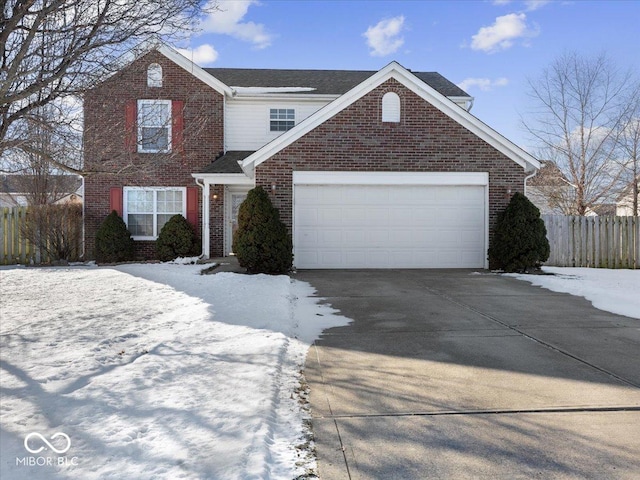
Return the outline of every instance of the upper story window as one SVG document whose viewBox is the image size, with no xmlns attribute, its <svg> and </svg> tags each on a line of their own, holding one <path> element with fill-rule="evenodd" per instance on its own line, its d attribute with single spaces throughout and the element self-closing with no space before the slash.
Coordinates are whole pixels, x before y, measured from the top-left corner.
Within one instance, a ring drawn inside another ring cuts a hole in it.
<svg viewBox="0 0 640 480">
<path fill-rule="evenodd" d="M 399 96 L 393 92 L 387 92 L 382 99 L 382 122 L 391 122 L 396 123 L 400 122 L 400 115 L 401 111 L 400 100 Z"/>
<path fill-rule="evenodd" d="M 150 153 L 167 152 L 171 150 L 171 141 L 172 117 L 171 110 L 172 102 L 169 100 L 138 100 L 137 118 L 138 132 L 138 151 L 144 153 Z"/>
<path fill-rule="evenodd" d="M 148 66 L 147 73 L 147 83 L 148 87 L 163 87 L 163 73 L 161 65 L 153 63 Z"/>
<path fill-rule="evenodd" d="M 295 125 L 295 109 L 270 109 L 270 132 L 284 132 L 294 127 Z"/>
</svg>

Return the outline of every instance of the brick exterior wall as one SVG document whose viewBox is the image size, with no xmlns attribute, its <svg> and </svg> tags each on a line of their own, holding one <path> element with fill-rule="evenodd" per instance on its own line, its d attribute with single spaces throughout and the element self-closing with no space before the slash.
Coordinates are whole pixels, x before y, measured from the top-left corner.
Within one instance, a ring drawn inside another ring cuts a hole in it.
<svg viewBox="0 0 640 480">
<path fill-rule="evenodd" d="M 517 191 L 523 193 L 525 172 L 523 168 L 395 80 L 391 79 L 275 155 L 256 167 L 256 185 L 262 185 L 270 194 L 275 206 L 280 210 L 280 216 L 291 231 L 292 223 L 292 171 L 404 171 L 427 172 L 489 172 L 489 230 L 493 230 L 498 213 L 506 207 L 512 194 Z M 381 97 L 389 91 L 397 93 L 401 100 L 401 121 L 397 123 L 381 123 Z M 271 185 L 276 185 L 276 190 L 272 191 Z"/>
<path fill-rule="evenodd" d="M 85 123 L 85 170 L 97 172 L 87 176 L 85 182 L 85 258 L 94 258 L 96 229 L 110 212 L 109 191 L 111 187 L 138 186 L 175 186 L 184 187 L 196 185 L 190 174 L 200 171 L 223 151 L 223 133 L 224 103 L 222 95 L 154 50 L 140 58 L 86 93 L 84 101 Z M 143 153 L 130 153 L 125 146 L 125 106 L 128 101 L 139 99 L 180 100 L 184 102 L 184 151 L 167 154 Z M 163 87 L 147 87 L 147 67 L 152 63 L 159 63 L 163 70 Z M 154 242 L 138 241 L 136 254 L 140 258 L 152 258 L 154 254 Z M 222 251 L 221 233 L 212 227 L 212 255 L 220 255 Z M 202 210 L 202 193 L 200 190 L 198 205 L 200 218 Z M 199 219 L 198 236 L 201 234 L 202 217 Z M 212 214 L 221 213 L 212 204 Z"/>
</svg>

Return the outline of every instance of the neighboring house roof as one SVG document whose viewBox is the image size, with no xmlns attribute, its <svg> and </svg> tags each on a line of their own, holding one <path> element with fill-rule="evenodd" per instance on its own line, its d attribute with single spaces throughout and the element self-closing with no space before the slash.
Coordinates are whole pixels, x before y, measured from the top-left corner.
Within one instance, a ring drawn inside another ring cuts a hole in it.
<svg viewBox="0 0 640 480">
<path fill-rule="evenodd" d="M 588 209 L 587 216 L 616 216 L 616 203 L 603 203 L 601 204 L 597 204 Z"/>
<path fill-rule="evenodd" d="M 29 185 L 37 181 L 39 177 L 35 175 L 2 175 L 0 183 L 0 193 L 11 194 L 29 194 Z M 46 179 L 52 190 L 64 194 L 78 193 L 82 186 L 82 178 L 75 175 L 49 175 Z"/>
<path fill-rule="evenodd" d="M 426 101 L 482 139 L 512 160 L 520 165 L 527 171 L 533 171 L 540 168 L 540 163 L 532 156 L 462 108 L 431 86 L 427 84 L 414 74 L 394 61 L 330 103 L 244 160 L 242 164 L 242 169 L 248 176 L 253 177 L 255 167 L 259 165 L 306 134 L 355 102 L 388 80 L 393 78 L 411 90 Z"/>
<path fill-rule="evenodd" d="M 45 177 L 11 174 L 13 175 L 1 175 L 0 180 L 0 207 L 27 206 L 33 203 L 65 203 L 69 201 L 81 201 L 83 194 L 83 182 L 81 177 L 73 175 L 50 175 Z"/>
<path fill-rule="evenodd" d="M 569 186 L 571 185 L 569 181 L 560 170 L 555 162 L 551 161 L 543 161 L 539 161 L 541 166 L 537 174 L 528 181 L 528 186 L 539 187 L 558 187 Z"/>
<path fill-rule="evenodd" d="M 255 152 L 253 151 L 229 151 L 215 160 L 202 171 L 202 173 L 215 174 L 243 174 L 242 170 L 238 162 L 242 161 Z"/>
<path fill-rule="evenodd" d="M 633 180 L 627 184 L 621 191 L 616 200 L 619 203 L 627 201 L 630 201 L 631 197 L 633 193 L 633 188 L 634 182 Z M 639 176 L 637 180 L 636 178 L 636 183 L 640 188 L 640 178 Z"/>
<path fill-rule="evenodd" d="M 324 70 L 260 69 L 232 68 L 205 68 L 204 70 L 230 87 L 255 88 L 296 88 L 300 90 L 290 90 L 286 93 L 306 93 L 342 95 L 378 72 L 374 71 Z M 413 72 L 413 74 L 443 95 L 449 97 L 468 97 L 469 95 L 437 72 Z"/>
</svg>

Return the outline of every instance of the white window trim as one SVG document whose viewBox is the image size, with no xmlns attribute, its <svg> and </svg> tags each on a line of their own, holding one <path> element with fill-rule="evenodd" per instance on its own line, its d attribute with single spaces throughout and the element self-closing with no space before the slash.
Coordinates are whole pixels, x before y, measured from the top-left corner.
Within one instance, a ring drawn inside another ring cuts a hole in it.
<svg viewBox="0 0 640 480">
<path fill-rule="evenodd" d="M 171 152 L 172 148 L 172 100 L 139 99 L 137 102 L 137 116 L 136 120 L 137 126 L 137 135 L 138 153 L 164 153 Z M 155 125 L 142 124 L 141 118 L 142 105 L 147 104 L 153 104 L 151 105 L 163 104 L 168 106 L 168 120 L 167 125 L 158 125 L 155 127 L 168 127 L 167 149 L 144 149 L 142 139 L 142 127 L 154 127 Z"/>
<path fill-rule="evenodd" d="M 298 124 L 297 117 L 297 108 L 289 106 L 283 107 L 276 107 L 270 106 L 272 107 L 267 108 L 267 130 L 269 134 L 277 136 L 287 132 L 293 128 Z M 293 110 L 294 119 L 293 120 L 294 123 L 292 128 L 283 131 L 281 130 L 271 130 L 271 110 Z"/>
<path fill-rule="evenodd" d="M 383 123 L 400 123 L 401 119 L 401 100 L 398 94 L 394 92 L 388 92 L 383 95 L 382 100 L 382 112 L 381 119 Z"/>
<path fill-rule="evenodd" d="M 129 227 L 128 220 L 128 207 L 127 196 L 129 191 L 154 191 L 153 207 L 154 211 L 152 212 L 153 218 L 153 230 L 156 234 L 153 236 L 136 236 L 132 235 L 132 238 L 137 241 L 140 240 L 148 240 L 153 241 L 157 240 L 158 234 L 159 234 L 157 226 L 157 196 L 155 192 L 162 191 L 182 191 L 182 212 L 179 212 L 182 216 L 186 218 L 187 202 L 186 191 L 186 187 L 123 187 L 123 219 L 128 228 Z"/>
</svg>

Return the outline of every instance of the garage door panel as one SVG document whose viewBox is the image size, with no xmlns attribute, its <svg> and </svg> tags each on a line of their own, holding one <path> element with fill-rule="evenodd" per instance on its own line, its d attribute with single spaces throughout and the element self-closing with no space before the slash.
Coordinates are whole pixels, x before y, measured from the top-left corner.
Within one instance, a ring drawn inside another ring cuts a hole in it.
<svg viewBox="0 0 640 480">
<path fill-rule="evenodd" d="M 299 268 L 444 268 L 483 267 L 485 260 L 485 186 L 473 186 L 338 185 L 299 185 L 295 184 L 294 231 L 295 265 Z"/>
</svg>

